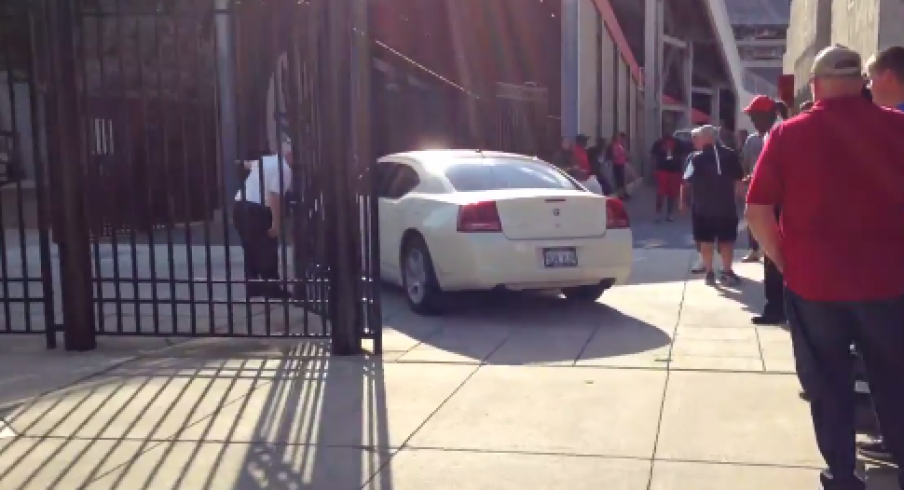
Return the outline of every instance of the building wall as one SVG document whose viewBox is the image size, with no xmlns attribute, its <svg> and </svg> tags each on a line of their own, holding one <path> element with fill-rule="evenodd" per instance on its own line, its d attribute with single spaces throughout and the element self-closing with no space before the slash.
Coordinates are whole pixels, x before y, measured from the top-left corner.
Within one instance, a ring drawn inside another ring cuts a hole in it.
<svg viewBox="0 0 904 490">
<path fill-rule="evenodd" d="M 616 113 L 615 104 L 616 99 L 614 95 L 616 83 L 615 77 L 611 75 L 614 73 L 616 64 L 620 59 L 615 42 L 613 40 L 608 30 L 604 28 L 601 35 L 600 52 L 602 61 L 601 63 L 603 74 L 600 87 L 601 95 L 599 99 L 600 123 L 600 136 L 609 140 L 616 129 L 615 117 Z"/>
<path fill-rule="evenodd" d="M 792 0 L 791 7 L 791 20 L 787 33 L 787 49 L 783 61 L 784 73 L 795 75 L 795 92 L 799 94 L 806 90 L 809 71 L 816 53 L 831 43 L 831 36 L 832 0 Z M 857 0 L 865 3 L 877 0 Z"/>
<path fill-rule="evenodd" d="M 618 118 L 617 129 L 620 131 L 628 132 L 628 113 L 631 109 L 629 92 L 633 89 L 633 84 L 631 80 L 631 75 L 627 65 L 623 59 L 619 59 L 618 71 L 617 76 L 619 77 L 617 99 L 619 108 L 617 112 Z"/>
<path fill-rule="evenodd" d="M 904 2 L 897 0 L 881 0 L 881 14 L 879 18 L 880 25 L 879 30 L 878 48 L 883 49 L 891 46 L 900 45 L 904 45 L 904 29 L 901 28 L 901 23 L 904 18 Z"/>
<path fill-rule="evenodd" d="M 598 89 L 599 72 L 602 61 L 599 56 L 598 43 L 601 21 L 598 13 L 591 0 L 580 0 L 578 6 L 579 10 L 578 43 L 578 58 L 579 87 L 577 100 L 578 108 L 578 132 L 590 136 L 597 136 L 598 114 L 593 108 L 597 106 L 599 98 Z"/>
<path fill-rule="evenodd" d="M 875 52 L 878 46 L 880 21 L 879 17 L 882 0 L 833 0 L 831 7 L 831 42 L 841 44 L 857 51 L 866 58 Z"/>
<path fill-rule="evenodd" d="M 859 52 L 865 59 L 882 49 L 896 45 L 904 45 L 904 30 L 900 26 L 900 19 L 904 18 L 904 2 L 898 0 L 791 0 L 791 23 L 788 30 L 788 45 L 783 64 L 784 74 L 795 74 L 795 90 L 799 101 L 809 97 L 807 86 L 809 71 L 816 53 L 833 43 L 845 45 Z"/>
<path fill-rule="evenodd" d="M 642 136 L 636 133 L 632 121 L 637 119 L 636 111 L 637 103 L 632 103 L 631 94 L 638 89 L 638 81 L 634 78 L 631 67 L 615 39 L 609 25 L 602 20 L 597 5 L 598 0 L 578 0 L 578 92 L 577 102 L 578 106 L 578 132 L 594 137 L 600 136 L 609 141 L 616 131 L 625 131 L 635 139 L 641 140 Z"/>
</svg>

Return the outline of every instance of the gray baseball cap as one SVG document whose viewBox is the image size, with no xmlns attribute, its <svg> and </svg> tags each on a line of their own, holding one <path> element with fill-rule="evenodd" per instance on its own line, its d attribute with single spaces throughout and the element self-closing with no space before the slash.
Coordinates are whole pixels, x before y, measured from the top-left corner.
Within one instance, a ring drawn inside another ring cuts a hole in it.
<svg viewBox="0 0 904 490">
<path fill-rule="evenodd" d="M 811 71 L 811 76 L 816 77 L 858 77 L 862 75 L 862 60 L 860 55 L 856 52 L 842 45 L 836 44 L 821 50 L 816 56 Z"/>
</svg>

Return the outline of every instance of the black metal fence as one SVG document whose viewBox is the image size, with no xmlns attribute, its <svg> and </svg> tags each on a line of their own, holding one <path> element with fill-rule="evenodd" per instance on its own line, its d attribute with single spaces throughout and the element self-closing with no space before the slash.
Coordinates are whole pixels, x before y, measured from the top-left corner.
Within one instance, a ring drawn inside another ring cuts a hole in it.
<svg viewBox="0 0 904 490">
<path fill-rule="evenodd" d="M 296 337 L 330 338 L 336 353 L 358 353 L 362 339 L 373 339 L 380 350 L 381 316 L 375 195 L 371 192 L 370 63 L 366 2 L 327 0 L 67 0 L 10 0 L 0 3 L 0 164 L 3 234 L 0 240 L 0 333 L 44 333 L 51 348 L 61 330 L 69 350 L 93 349 L 97 335 Z M 281 203 L 266 201 L 277 194 Z"/>
</svg>

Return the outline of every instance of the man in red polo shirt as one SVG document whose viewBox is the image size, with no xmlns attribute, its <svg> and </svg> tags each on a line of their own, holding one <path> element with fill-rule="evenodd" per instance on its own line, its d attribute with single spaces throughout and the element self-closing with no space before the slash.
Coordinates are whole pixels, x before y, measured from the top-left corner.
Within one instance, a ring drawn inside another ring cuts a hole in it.
<svg viewBox="0 0 904 490">
<path fill-rule="evenodd" d="M 864 484 L 855 474 L 855 399 L 851 389 L 855 366 L 849 347 L 854 342 L 862 354 L 885 442 L 900 469 L 904 459 L 904 226 L 904 113 L 874 105 L 862 97 L 861 59 L 857 53 L 837 45 L 822 50 L 815 59 L 809 80 L 815 103 L 811 110 L 780 125 L 770 133 L 755 170 L 747 198 L 747 220 L 763 250 L 786 275 L 786 306 L 799 378 L 811 401 L 811 410 L 817 442 L 828 468 L 821 476 L 824 489 L 863 490 Z M 774 214 L 775 205 L 783 207 L 780 230 Z M 904 472 L 898 477 L 904 489 Z"/>
</svg>

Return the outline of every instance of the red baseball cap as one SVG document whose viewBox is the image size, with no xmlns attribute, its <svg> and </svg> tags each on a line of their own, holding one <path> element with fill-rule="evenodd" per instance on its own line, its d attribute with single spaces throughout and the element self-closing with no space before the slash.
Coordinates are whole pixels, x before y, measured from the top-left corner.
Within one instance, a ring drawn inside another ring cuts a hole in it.
<svg viewBox="0 0 904 490">
<path fill-rule="evenodd" d="M 774 100 L 767 96 L 757 95 L 743 111 L 744 113 L 757 112 L 772 112 L 776 110 L 776 105 Z"/>
</svg>

